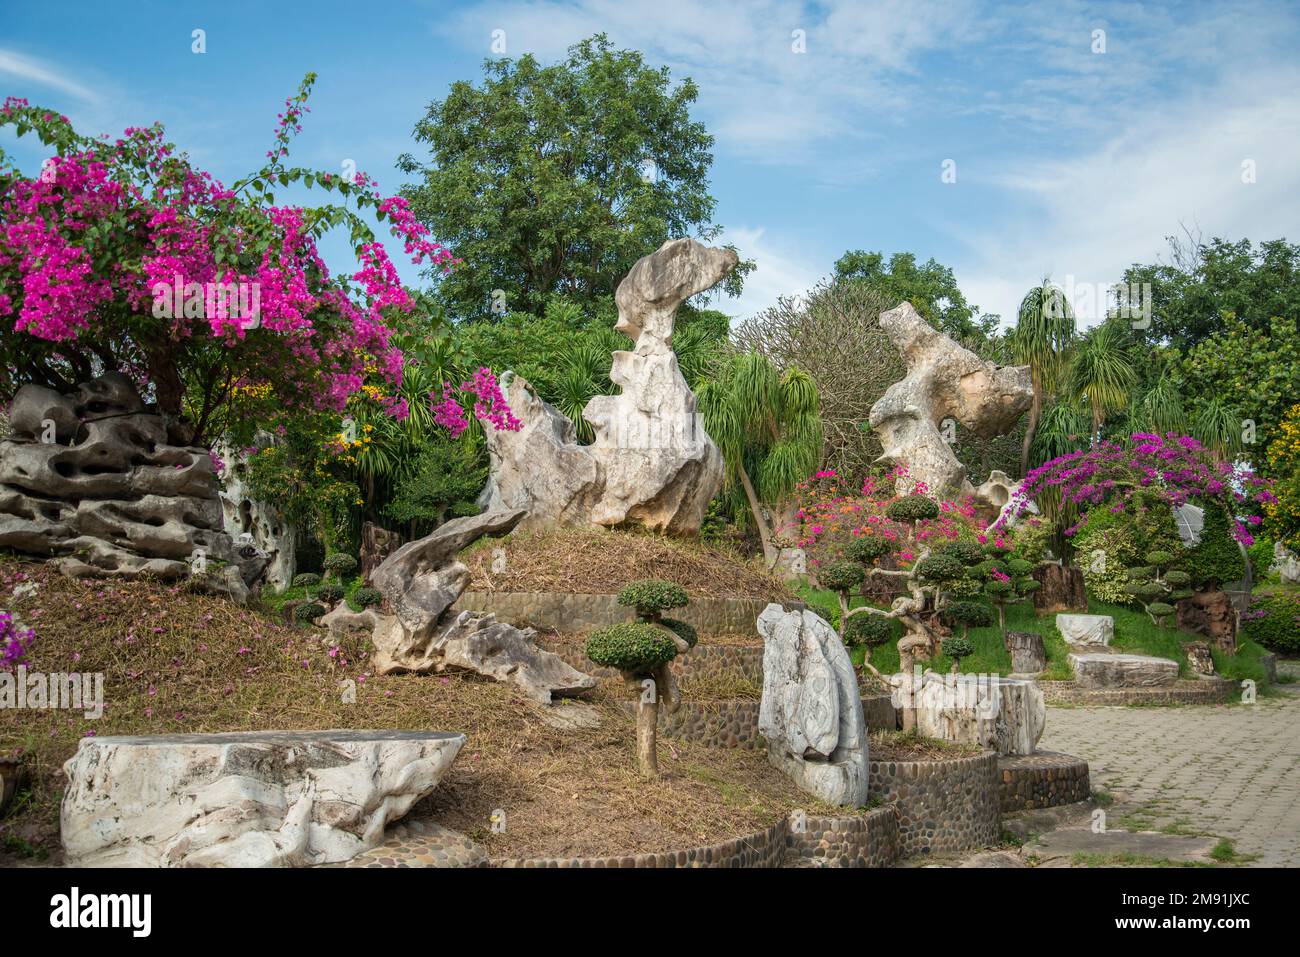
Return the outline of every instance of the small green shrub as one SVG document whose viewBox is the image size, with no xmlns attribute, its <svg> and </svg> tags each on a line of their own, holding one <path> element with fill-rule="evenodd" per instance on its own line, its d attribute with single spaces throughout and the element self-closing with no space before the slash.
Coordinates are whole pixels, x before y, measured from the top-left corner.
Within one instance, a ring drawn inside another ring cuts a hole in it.
<svg viewBox="0 0 1300 957">
<path fill-rule="evenodd" d="M 671 582 L 659 580 L 643 580 L 631 584 L 623 588 L 618 594 L 618 604 L 627 607 L 634 607 L 640 617 L 655 618 L 661 612 L 684 607 L 689 603 L 688 595 L 681 586 Z"/>
<path fill-rule="evenodd" d="M 966 569 L 962 562 L 953 556 L 942 554 L 932 554 L 919 561 L 915 569 L 918 578 L 923 582 L 932 583 L 954 581 L 961 578 L 965 575 Z"/>
<path fill-rule="evenodd" d="M 698 643 L 698 631 L 688 622 L 676 619 L 665 618 L 659 623 L 673 632 L 692 648 Z"/>
<path fill-rule="evenodd" d="M 968 627 L 986 627 L 992 625 L 995 619 L 994 609 L 983 603 L 972 601 L 953 601 L 944 606 L 941 616 L 950 624 L 958 624 Z"/>
<path fill-rule="evenodd" d="M 898 499 L 892 502 L 887 506 L 886 513 L 890 519 L 900 522 L 911 522 L 920 520 L 937 518 L 940 512 L 938 503 L 924 495 L 912 494 Z"/>
<path fill-rule="evenodd" d="M 1249 639 L 1273 651 L 1287 655 L 1300 654 L 1300 591 L 1292 590 L 1253 596 L 1251 607 L 1242 617 L 1242 630 Z"/>
<path fill-rule="evenodd" d="M 382 595 L 380 591 L 372 587 L 364 587 L 357 589 L 350 600 L 362 609 L 377 605 L 382 602 Z"/>
<path fill-rule="evenodd" d="M 354 557 L 345 553 L 335 553 L 328 556 L 323 563 L 325 571 L 341 579 L 353 574 L 358 567 L 358 562 Z"/>
<path fill-rule="evenodd" d="M 293 616 L 296 621 L 300 623 L 309 623 L 320 617 L 326 613 L 326 609 L 318 603 L 310 602 L 295 607 L 293 611 Z"/>
<path fill-rule="evenodd" d="M 598 665 L 610 667 L 633 674 L 644 674 L 673 659 L 677 652 L 676 645 L 664 630 L 652 624 L 644 622 L 626 622 L 593 632 L 586 645 L 587 656 Z"/>
<path fill-rule="evenodd" d="M 962 658 L 967 657 L 974 653 L 974 647 L 969 638 L 953 636 L 943 640 L 941 644 L 943 653 L 953 660 L 958 661 Z"/>
<path fill-rule="evenodd" d="M 322 601 L 333 603 L 337 602 L 343 598 L 344 594 L 344 588 L 340 585 L 334 582 L 326 582 L 316 590 L 315 597 Z"/>
<path fill-rule="evenodd" d="M 292 582 L 293 586 L 305 589 L 309 589 L 321 583 L 321 575 L 314 573 L 303 573 L 296 576 Z"/>
<path fill-rule="evenodd" d="M 867 613 L 850 616 L 846 621 L 844 640 L 846 644 L 874 646 L 887 642 L 894 635 L 891 621 L 885 618 Z"/>
<path fill-rule="evenodd" d="M 1208 505 L 1204 512 L 1204 521 L 1199 543 L 1191 549 L 1187 566 L 1198 589 L 1217 589 L 1226 584 L 1238 581 L 1245 577 L 1245 557 L 1232 533 L 1230 520 L 1225 510 L 1217 505 Z"/>
<path fill-rule="evenodd" d="M 977 566 L 985 559 L 983 549 L 977 543 L 964 541 L 947 542 L 937 550 L 937 554 L 955 559 L 964 566 Z"/>
<path fill-rule="evenodd" d="M 882 536 L 876 535 L 865 535 L 853 539 L 844 549 L 845 557 L 851 561 L 857 562 L 869 566 L 879 559 L 893 550 L 894 543 Z"/>
<path fill-rule="evenodd" d="M 823 588 L 833 591 L 849 591 L 862 584 L 865 578 L 865 571 L 860 564 L 850 561 L 837 561 L 827 565 L 817 572 L 818 581 Z"/>
</svg>

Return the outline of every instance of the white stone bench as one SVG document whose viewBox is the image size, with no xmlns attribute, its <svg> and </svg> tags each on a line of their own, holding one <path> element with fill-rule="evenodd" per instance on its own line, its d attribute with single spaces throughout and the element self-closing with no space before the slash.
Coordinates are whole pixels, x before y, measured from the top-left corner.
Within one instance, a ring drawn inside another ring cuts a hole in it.
<svg viewBox="0 0 1300 957">
<path fill-rule="evenodd" d="M 1073 653 L 1068 656 L 1078 687 L 1089 689 L 1155 687 L 1169 686 L 1176 682 L 1179 672 L 1179 664 L 1173 660 L 1149 656 L 1119 653 Z"/>
<path fill-rule="evenodd" d="M 345 861 L 383 841 L 384 828 L 434 789 L 467 739 L 463 734 L 404 730 L 333 730 L 329 731 L 263 731 L 85 739 L 64 768 L 69 781 L 61 809 L 61 829 L 67 864 L 79 866 L 301 866 Z"/>
<path fill-rule="evenodd" d="M 1113 616 L 1063 613 L 1056 616 L 1056 625 L 1065 641 L 1072 645 L 1099 646 L 1109 646 L 1114 636 L 1114 621 Z"/>
</svg>

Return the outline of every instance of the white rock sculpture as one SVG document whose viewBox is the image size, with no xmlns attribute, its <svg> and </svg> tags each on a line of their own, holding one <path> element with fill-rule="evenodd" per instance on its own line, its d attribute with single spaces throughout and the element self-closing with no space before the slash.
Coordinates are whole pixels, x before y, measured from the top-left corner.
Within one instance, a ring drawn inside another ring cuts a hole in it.
<svg viewBox="0 0 1300 957">
<path fill-rule="evenodd" d="M 1028 367 L 1003 367 L 983 360 L 928 324 L 908 302 L 880 314 L 880 325 L 903 356 L 908 371 L 905 379 L 893 384 L 873 406 L 868 419 L 883 443 L 881 461 L 906 463 L 910 475 L 897 483 L 899 493 L 910 492 L 917 481 L 923 481 L 932 493 L 958 493 L 970 496 L 974 491 L 952 449 L 957 428 L 965 428 L 988 439 L 1009 432 L 1031 404 L 1033 391 Z"/>
<path fill-rule="evenodd" d="M 1080 688 L 1091 689 L 1160 687 L 1172 685 L 1178 679 L 1179 667 L 1176 661 L 1156 657 L 1117 653 L 1071 653 L 1068 660 L 1075 674 L 1075 681 Z"/>
<path fill-rule="evenodd" d="M 371 581 L 384 597 L 385 610 L 353 613 L 342 604 L 321 620 L 336 640 L 352 632 L 370 630 L 375 650 L 372 664 L 377 674 L 440 671 L 448 667 L 468 669 L 519 686 L 531 699 L 549 705 L 555 697 L 573 696 L 592 689 L 598 680 L 569 666 L 558 656 L 535 646 L 533 629 L 520 629 L 497 620 L 495 615 L 450 610 L 470 582 L 469 569 L 455 558 L 458 552 L 483 535 L 502 535 L 514 529 L 527 513 L 519 509 L 488 512 L 446 522 L 430 535 L 398 548 L 373 571 Z"/>
<path fill-rule="evenodd" d="M 435 788 L 467 739 L 461 734 L 421 731 L 265 731 L 137 737 L 87 737 L 64 767 L 68 780 L 61 811 L 61 832 L 68 865 L 91 867 L 171 867 L 182 866 L 283 867 L 342 862 L 382 842 L 385 827 Z"/>
<path fill-rule="evenodd" d="M 520 377 L 511 378 L 506 399 L 524 426 L 517 432 L 488 430 L 491 476 L 481 502 L 490 508 L 527 510 L 524 528 L 553 524 L 638 525 L 670 534 L 687 536 L 697 534 L 709 502 L 722 486 L 724 464 L 720 452 L 701 424 L 694 395 L 683 378 L 671 344 L 675 313 L 682 302 L 720 282 L 739 261 L 734 251 L 710 248 L 690 239 L 677 239 L 638 261 L 617 288 L 618 328 L 634 340 L 634 350 L 614 352 L 610 378 L 621 390 L 618 395 L 592 397 L 582 415 L 594 428 L 594 442 L 589 446 L 578 445 L 572 422 L 546 403 Z"/>
<path fill-rule="evenodd" d="M 912 674 L 902 673 L 890 677 L 894 707 L 914 713 L 916 731 L 925 736 L 993 750 L 1002 755 L 1031 755 L 1045 727 L 1046 707 L 1044 695 L 1034 681 L 987 675 L 941 674 L 931 671 L 921 672 L 918 666 Z"/>
<path fill-rule="evenodd" d="M 1068 644 L 1086 646 L 1109 646 L 1114 636 L 1114 621 L 1113 616 L 1063 613 L 1056 616 L 1056 625 L 1063 638 Z"/>
<path fill-rule="evenodd" d="M 290 588 L 296 572 L 296 527 L 274 507 L 251 497 L 244 480 L 247 470 L 246 458 L 242 451 L 223 442 L 218 452 L 225 465 L 220 498 L 224 529 L 236 544 L 248 542 L 265 557 L 266 567 L 262 577 L 264 582 L 279 590 Z M 266 432 L 257 436 L 259 446 L 274 444 L 275 438 Z"/>
<path fill-rule="evenodd" d="M 1300 583 L 1300 558 L 1284 546 L 1280 541 L 1274 544 L 1273 562 L 1270 570 L 1279 574 L 1282 582 L 1290 584 Z"/>
<path fill-rule="evenodd" d="M 829 805 L 860 807 L 867 799 L 868 769 L 868 740 L 855 673 L 848 655 L 831 625 L 810 611 L 787 611 L 778 603 L 769 604 L 756 621 L 764 640 L 764 678 L 758 729 L 766 741 L 770 763 L 786 772 L 799 786 Z"/>
</svg>

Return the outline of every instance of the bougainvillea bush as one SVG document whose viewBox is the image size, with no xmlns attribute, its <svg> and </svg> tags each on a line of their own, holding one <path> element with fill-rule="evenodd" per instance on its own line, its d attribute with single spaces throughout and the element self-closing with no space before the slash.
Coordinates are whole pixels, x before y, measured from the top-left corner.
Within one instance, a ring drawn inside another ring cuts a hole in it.
<svg viewBox="0 0 1300 957">
<path fill-rule="evenodd" d="M 387 413 L 402 417 L 408 404 L 395 395 L 405 365 L 396 335 L 415 321 L 416 301 L 403 285 L 365 216 L 384 222 L 414 262 L 452 268 L 453 256 L 431 238 L 400 197 L 385 197 L 363 172 L 350 177 L 286 165 L 290 142 L 299 131 L 314 76 L 309 74 L 280 117 L 264 166 L 228 187 L 196 167 L 165 138 L 161 126 L 128 129 L 117 139 L 87 137 L 76 132 L 65 117 L 10 97 L 0 109 L 0 123 L 20 136 L 32 133 L 55 152 L 35 176 L 24 175 L 0 152 L 0 390 L 9 396 L 26 381 L 66 391 L 104 370 L 121 370 L 133 378 L 161 414 L 184 424 L 196 444 L 230 433 L 248 441 L 249 422 L 265 423 L 297 411 L 340 412 L 368 381 L 388 388 Z M 348 230 L 360 268 L 349 274 L 332 274 L 317 250 L 318 239 L 334 227 Z M 334 193 L 341 201 L 313 207 L 277 204 L 275 191 L 293 184 Z M 474 380 L 476 399 L 488 414 L 501 414 L 489 382 Z M 433 398 L 444 407 L 450 393 Z"/>
</svg>

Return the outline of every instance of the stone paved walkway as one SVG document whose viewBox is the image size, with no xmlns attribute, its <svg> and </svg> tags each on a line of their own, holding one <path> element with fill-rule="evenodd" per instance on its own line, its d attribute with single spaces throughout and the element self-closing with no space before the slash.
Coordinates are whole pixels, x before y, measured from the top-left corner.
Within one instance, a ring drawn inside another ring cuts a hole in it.
<svg viewBox="0 0 1300 957">
<path fill-rule="evenodd" d="M 1300 867 L 1300 696 L 1292 693 L 1261 700 L 1255 705 L 1152 708 L 1050 708 L 1040 748 L 1073 754 L 1089 760 L 1093 788 L 1110 792 L 1116 799 L 1109 822 L 1112 828 L 1127 820 L 1141 830 L 1166 828 L 1175 833 L 1205 833 L 1232 839 L 1239 854 L 1257 856 L 1256 865 Z"/>
</svg>

